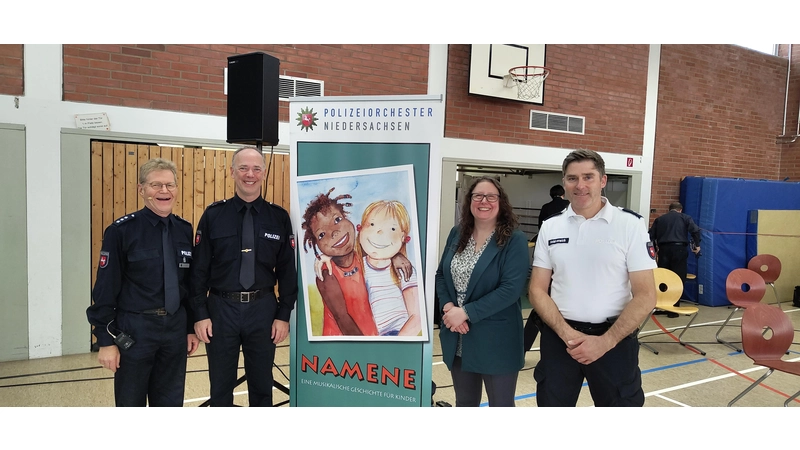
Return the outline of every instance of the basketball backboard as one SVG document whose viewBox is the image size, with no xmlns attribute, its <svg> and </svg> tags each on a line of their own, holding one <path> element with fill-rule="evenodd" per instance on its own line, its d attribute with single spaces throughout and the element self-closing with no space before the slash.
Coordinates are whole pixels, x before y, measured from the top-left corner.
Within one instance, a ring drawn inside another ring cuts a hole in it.
<svg viewBox="0 0 800 450">
<path fill-rule="evenodd" d="M 471 47 L 469 93 L 533 103 L 541 105 L 543 100 L 544 90 L 537 96 L 528 100 L 518 99 L 517 88 L 513 83 L 504 82 L 504 78 L 512 67 L 523 66 L 545 66 L 545 44 L 473 44 Z"/>
</svg>

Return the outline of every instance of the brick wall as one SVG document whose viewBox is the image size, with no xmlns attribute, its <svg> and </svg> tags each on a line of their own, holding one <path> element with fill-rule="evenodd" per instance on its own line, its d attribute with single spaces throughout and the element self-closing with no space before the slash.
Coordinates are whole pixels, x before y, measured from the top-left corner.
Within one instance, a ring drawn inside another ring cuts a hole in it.
<svg viewBox="0 0 800 450">
<path fill-rule="evenodd" d="M 23 95 L 24 91 L 23 76 L 23 44 L 0 44 L 0 94 L 11 95 Z"/>
<path fill-rule="evenodd" d="M 64 71 L 64 100 L 72 101 L 226 116 L 226 97 L 223 93 L 223 70 L 227 65 L 227 56 L 260 51 L 279 58 L 281 75 L 324 80 L 325 96 L 348 95 L 372 95 L 427 94 L 428 45 L 195 45 L 135 44 L 131 45 L 63 45 Z M 279 120 L 288 121 L 288 102 L 281 102 Z"/>
<path fill-rule="evenodd" d="M 776 136 L 781 133 L 785 87 L 786 59 L 733 45 L 662 45 L 654 164 L 651 204 L 658 212 L 650 215 L 651 220 L 667 211 L 669 202 L 679 199 L 680 183 L 682 176 L 738 177 L 776 180 L 780 178 L 781 146 L 776 143 Z"/>
<path fill-rule="evenodd" d="M 647 69 L 649 45 L 551 45 L 547 44 L 545 65 L 553 70 L 545 82 L 543 105 L 500 99 L 468 94 L 470 53 L 470 45 L 449 45 L 449 52 L 445 136 L 451 138 L 472 139 L 506 143 L 566 148 L 586 148 L 599 151 L 635 154 L 642 154 Z M 528 129 L 529 113 L 531 109 L 585 117 L 585 136 Z"/>
<path fill-rule="evenodd" d="M 788 101 L 784 100 L 787 105 L 786 114 L 786 135 L 792 136 L 798 134 L 798 114 L 800 111 L 800 44 L 792 44 L 791 68 Z M 781 159 L 780 174 L 779 178 L 789 177 L 791 181 L 800 181 L 800 138 L 793 143 L 781 144 Z M 788 59 L 789 44 L 779 45 L 779 50 L 778 54 Z M 780 130 L 783 132 L 783 125 Z"/>
</svg>

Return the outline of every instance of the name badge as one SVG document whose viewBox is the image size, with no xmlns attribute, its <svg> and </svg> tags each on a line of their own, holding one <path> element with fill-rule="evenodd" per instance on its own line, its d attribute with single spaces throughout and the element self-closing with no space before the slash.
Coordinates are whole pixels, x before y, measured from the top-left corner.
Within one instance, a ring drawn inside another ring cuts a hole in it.
<svg viewBox="0 0 800 450">
<path fill-rule="evenodd" d="M 555 238 L 557 239 L 552 239 L 548 240 L 548 246 L 551 246 L 557 244 L 567 243 L 569 242 L 569 238 Z"/>
<path fill-rule="evenodd" d="M 179 268 L 183 268 L 182 269 L 186 268 L 190 268 L 190 264 L 188 263 L 179 263 Z"/>
</svg>

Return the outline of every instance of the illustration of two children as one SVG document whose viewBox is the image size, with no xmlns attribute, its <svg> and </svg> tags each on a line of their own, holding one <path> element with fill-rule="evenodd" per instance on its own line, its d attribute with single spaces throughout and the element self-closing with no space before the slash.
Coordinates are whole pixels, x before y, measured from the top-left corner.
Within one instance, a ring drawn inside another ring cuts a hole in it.
<svg viewBox="0 0 800 450">
<path fill-rule="evenodd" d="M 353 206 L 344 200 L 352 198 L 348 193 L 331 198 L 332 187 L 326 194 L 320 194 L 309 203 L 303 217 L 304 249 L 312 248 L 317 258 L 315 265 L 316 281 L 324 306 L 322 336 L 354 335 L 375 336 L 417 336 L 421 331 L 417 276 L 407 257 L 406 245 L 410 240 L 410 218 L 405 206 L 398 201 L 380 200 L 373 202 L 363 211 L 361 223 L 356 227 L 348 218 L 348 212 L 343 208 Z"/>
</svg>

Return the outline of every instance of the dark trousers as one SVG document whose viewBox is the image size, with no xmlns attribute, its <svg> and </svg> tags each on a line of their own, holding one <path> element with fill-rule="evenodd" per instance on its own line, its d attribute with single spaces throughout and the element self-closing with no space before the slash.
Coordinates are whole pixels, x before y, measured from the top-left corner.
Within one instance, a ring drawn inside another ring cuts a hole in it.
<svg viewBox="0 0 800 450">
<path fill-rule="evenodd" d="M 535 311 L 532 309 L 526 321 L 524 329 L 524 352 L 530 351 L 539 333 L 539 327 L 537 323 L 539 320 L 538 316 Z"/>
<path fill-rule="evenodd" d="M 451 373 L 456 399 L 456 407 L 479 407 L 482 394 L 482 387 L 485 387 L 490 407 L 511 407 L 515 406 L 514 398 L 517 384 L 518 372 L 496 375 L 467 372 L 461 370 L 461 357 L 456 356 L 454 360 Z"/>
<path fill-rule="evenodd" d="M 272 368 L 276 347 L 271 338 L 272 325 L 277 309 L 277 303 L 274 295 L 252 300 L 247 303 L 224 299 L 211 294 L 208 303 L 213 335 L 206 346 L 209 368 L 210 389 L 210 406 L 233 406 L 233 393 L 237 381 L 240 347 L 244 358 L 244 363 L 250 406 L 273 406 L 272 397 L 273 381 Z"/>
<path fill-rule="evenodd" d="M 644 406 L 644 395 L 641 385 L 641 374 L 638 364 L 639 347 L 635 334 L 625 338 L 612 349 L 595 362 L 587 365 L 580 364 L 567 353 L 566 345 L 556 333 L 545 324 L 541 330 L 540 360 L 534 371 L 534 377 L 537 382 L 537 406 L 542 407 L 554 406 L 559 407 L 575 406 L 577 402 L 584 379 L 587 381 L 595 406 Z M 601 329 L 594 333 L 585 334 L 603 334 Z"/>
<path fill-rule="evenodd" d="M 658 267 L 669 269 L 677 274 L 685 285 L 686 281 L 688 253 L 687 245 L 666 244 L 659 246 L 657 263 Z M 679 306 L 680 302 L 676 302 L 676 306 Z"/>
<path fill-rule="evenodd" d="M 541 326 L 541 320 L 533 308 L 526 321 L 524 329 L 524 352 L 530 351 L 535 340 L 539 333 L 539 330 Z M 548 290 L 548 295 L 551 295 L 552 278 Z M 530 298 L 529 300 L 532 305 L 532 301 Z"/>
<path fill-rule="evenodd" d="M 186 313 L 182 306 L 174 315 L 157 316 L 153 315 L 144 315 L 121 311 L 117 314 L 116 328 L 130 334 L 135 341 L 134 345 L 127 350 L 120 350 L 120 366 L 115 373 L 114 380 L 115 403 L 117 407 L 132 406 L 145 406 L 158 407 L 167 406 L 182 407 L 184 398 L 187 352 L 187 342 Z"/>
<path fill-rule="evenodd" d="M 659 246 L 657 263 L 658 267 L 666 268 L 674 272 L 685 282 L 687 273 L 687 262 L 689 252 L 686 245 L 677 245 L 668 244 Z"/>
</svg>

